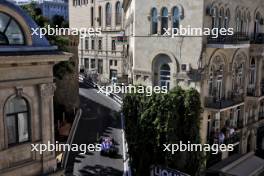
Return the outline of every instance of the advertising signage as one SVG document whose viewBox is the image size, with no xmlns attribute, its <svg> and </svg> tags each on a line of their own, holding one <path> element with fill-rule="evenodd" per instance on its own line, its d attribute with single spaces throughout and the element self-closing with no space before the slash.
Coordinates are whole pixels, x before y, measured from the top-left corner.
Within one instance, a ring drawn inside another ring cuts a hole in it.
<svg viewBox="0 0 264 176">
<path fill-rule="evenodd" d="M 151 167 L 150 176 L 191 176 L 185 173 L 183 173 L 179 171 L 168 168 L 166 168 L 161 166 L 157 166 L 155 165 Z"/>
</svg>

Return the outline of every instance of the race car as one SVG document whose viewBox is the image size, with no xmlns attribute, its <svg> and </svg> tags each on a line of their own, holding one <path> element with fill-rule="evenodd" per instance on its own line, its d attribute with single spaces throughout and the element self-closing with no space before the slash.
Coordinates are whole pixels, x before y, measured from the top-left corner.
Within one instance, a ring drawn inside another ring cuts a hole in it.
<svg viewBox="0 0 264 176">
<path fill-rule="evenodd" d="M 107 156 L 112 157 L 116 156 L 118 153 L 118 149 L 115 144 L 113 138 L 109 137 L 102 137 L 100 141 L 101 145 L 101 150 L 100 154 L 103 156 Z"/>
</svg>

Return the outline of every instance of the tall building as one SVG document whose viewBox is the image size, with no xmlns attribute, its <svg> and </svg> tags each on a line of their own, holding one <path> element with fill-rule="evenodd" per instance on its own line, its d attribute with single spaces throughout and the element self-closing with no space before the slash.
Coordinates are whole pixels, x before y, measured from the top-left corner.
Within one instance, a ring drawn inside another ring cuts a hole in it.
<svg viewBox="0 0 264 176">
<path fill-rule="evenodd" d="M 38 6 L 41 8 L 42 12 L 42 15 L 46 17 L 51 20 L 56 15 L 62 16 L 66 22 L 67 21 L 69 20 L 68 3 L 68 1 L 66 0 L 41 0 L 38 2 Z"/>
<path fill-rule="evenodd" d="M 36 3 L 41 10 L 42 11 L 42 15 L 50 20 L 56 15 L 62 16 L 66 22 L 67 21 L 69 20 L 68 4 L 68 0 L 7 0 L 19 6 L 27 5 L 31 3 Z"/>
<path fill-rule="evenodd" d="M 144 0 L 144 6 L 140 0 L 124 0 L 124 25 L 125 33 L 129 39 L 129 43 L 126 47 L 129 72 L 129 77 L 136 83 L 157 86 L 166 86 L 171 89 L 177 85 L 184 87 L 195 87 L 200 93 L 204 111 L 202 115 L 201 130 L 202 143 L 212 143 L 221 141 L 227 144 L 234 144 L 235 148 L 234 152 L 220 152 L 216 155 L 210 157 L 207 163 L 208 167 L 222 160 L 229 159 L 229 163 L 236 158 L 240 162 L 246 163 L 250 161 L 256 164 L 247 170 L 250 174 L 254 171 L 258 172 L 264 161 L 255 157 L 252 152 L 263 153 L 264 147 L 264 64 L 264 2 L 260 0 L 249 1 L 245 0 L 230 1 L 216 0 L 190 0 L 186 1 L 174 0 L 163 1 L 155 0 Z M 211 35 L 180 36 L 174 38 L 170 35 L 164 36 L 169 28 L 179 29 L 184 28 L 226 28 L 233 28 L 235 35 L 220 35 L 216 38 Z M 233 173 L 232 167 L 227 168 L 223 165 L 212 169 L 220 172 Z M 220 139 L 219 136 L 215 137 L 218 133 L 224 134 L 225 139 Z M 235 157 L 244 155 L 244 157 Z"/>
<path fill-rule="evenodd" d="M 40 175 L 52 172 L 56 169 L 55 151 L 45 151 L 42 155 L 37 151 L 32 149 L 32 144 L 36 145 L 40 144 L 55 143 L 54 138 L 53 98 L 55 87 L 53 80 L 53 65 L 58 62 L 68 60 L 71 55 L 57 51 L 56 47 L 50 45 L 47 40 L 36 35 L 31 35 L 31 28 L 37 28 L 36 23 L 22 10 L 17 6 L 4 0 L 0 0 L 0 5 L 0 176 L 6 176 L 29 175 Z"/>
<path fill-rule="evenodd" d="M 32 3 L 30 2 L 34 2 L 30 0 L 8 0 L 8 1 L 13 3 L 19 6 L 22 5 L 26 5 Z"/>
<path fill-rule="evenodd" d="M 110 80 L 118 78 L 123 78 L 126 74 L 126 69 L 124 69 L 126 63 L 124 60 L 123 45 L 118 44 L 117 39 L 119 36 L 123 36 L 122 4 L 122 0 L 110 0 L 102 1 L 94 0 L 88 1 L 74 0 L 69 2 L 70 28 L 79 28 L 77 29 L 86 28 L 86 29 L 93 28 L 100 28 L 102 35 L 94 36 L 89 36 L 80 39 L 79 50 L 79 56 L 80 60 L 79 69 L 91 75 L 95 76 L 98 81 L 107 82 Z"/>
</svg>

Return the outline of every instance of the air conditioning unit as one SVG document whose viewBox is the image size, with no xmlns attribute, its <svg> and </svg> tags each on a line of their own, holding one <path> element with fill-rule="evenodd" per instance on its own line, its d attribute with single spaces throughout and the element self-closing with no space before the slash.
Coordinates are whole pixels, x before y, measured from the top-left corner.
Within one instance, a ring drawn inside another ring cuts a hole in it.
<svg viewBox="0 0 264 176">
<path fill-rule="evenodd" d="M 181 65 L 181 72 L 190 72 L 191 70 L 191 65 L 188 63 L 184 63 L 182 64 Z"/>
</svg>

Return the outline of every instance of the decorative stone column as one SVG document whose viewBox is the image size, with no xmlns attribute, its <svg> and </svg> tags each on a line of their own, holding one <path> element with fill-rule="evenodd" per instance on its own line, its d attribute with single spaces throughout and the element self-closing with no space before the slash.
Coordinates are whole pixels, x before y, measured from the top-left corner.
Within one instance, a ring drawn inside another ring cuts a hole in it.
<svg viewBox="0 0 264 176">
<path fill-rule="evenodd" d="M 46 84 L 41 84 L 39 85 L 40 99 L 40 115 L 41 121 L 42 141 L 41 143 L 45 144 L 52 143 L 50 144 L 55 144 L 54 137 L 54 122 L 53 101 L 53 97 L 56 87 L 54 83 L 50 83 Z M 43 152 L 42 157 L 43 167 L 42 165 L 43 173 L 48 173 L 53 171 L 56 170 L 56 169 L 55 148 L 54 151 L 47 151 Z"/>
<path fill-rule="evenodd" d="M 161 17 L 162 16 L 158 15 L 157 26 L 158 29 L 157 30 L 158 35 L 161 35 Z"/>
<path fill-rule="evenodd" d="M 262 77 L 261 75 L 262 71 L 261 73 L 262 65 L 262 60 L 261 58 L 257 58 L 257 62 L 255 63 L 257 63 L 256 68 L 257 69 L 256 72 L 256 92 L 259 97 L 261 94 L 261 77 Z"/>
</svg>

